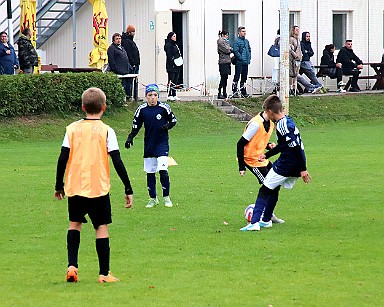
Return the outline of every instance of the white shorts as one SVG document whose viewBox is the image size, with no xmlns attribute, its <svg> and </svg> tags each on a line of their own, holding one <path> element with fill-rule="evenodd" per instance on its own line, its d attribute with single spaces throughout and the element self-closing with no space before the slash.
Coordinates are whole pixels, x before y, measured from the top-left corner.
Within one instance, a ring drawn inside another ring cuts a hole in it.
<svg viewBox="0 0 384 307">
<path fill-rule="evenodd" d="M 147 173 L 155 173 L 161 170 L 167 170 L 168 168 L 168 156 L 162 156 L 158 157 L 144 158 L 144 171 Z"/>
<path fill-rule="evenodd" d="M 271 168 L 268 173 L 264 180 L 263 184 L 268 188 L 272 190 L 281 185 L 284 188 L 288 189 L 292 189 L 298 178 L 299 177 L 285 177 L 278 174 Z"/>
</svg>

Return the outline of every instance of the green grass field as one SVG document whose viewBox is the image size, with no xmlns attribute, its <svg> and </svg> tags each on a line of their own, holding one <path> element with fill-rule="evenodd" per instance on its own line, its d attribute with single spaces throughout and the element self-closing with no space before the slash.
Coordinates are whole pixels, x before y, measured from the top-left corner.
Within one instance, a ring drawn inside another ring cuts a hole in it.
<svg viewBox="0 0 384 307">
<path fill-rule="evenodd" d="M 309 170 L 314 180 L 307 186 L 300 180 L 292 191 L 281 191 L 276 213 L 287 222 L 259 232 L 243 233 L 238 229 L 246 224 L 243 214 L 244 208 L 254 201 L 259 187 L 255 178 L 249 172 L 242 178 L 238 173 L 236 158 L 236 143 L 243 131 L 244 123 L 236 122 L 204 103 L 172 103 L 172 108 L 179 122 L 170 133 L 171 154 L 180 165 L 170 167 L 172 209 L 161 206 L 151 209 L 144 208 L 147 201 L 145 174 L 142 169 L 143 133 L 138 134 L 130 151 L 122 147 L 129 131 L 134 107 L 107 113 L 103 120 L 115 129 L 134 190 L 134 209 L 124 209 L 123 187 L 113 167 L 111 196 L 114 220 L 110 227 L 111 247 L 111 270 L 122 282 L 114 284 L 97 284 L 98 266 L 92 225 L 88 223 L 83 227 L 79 256 L 79 283 L 65 283 L 67 214 L 65 201 L 59 202 L 53 199 L 56 164 L 66 125 L 83 115 L 45 116 L 0 121 L 2 225 L 0 239 L 0 251 L 3 280 L 0 284 L 0 306 L 92 306 L 96 305 L 137 306 L 384 306 L 383 232 L 383 188 L 384 118 L 382 114 L 383 95 L 356 95 L 355 101 L 331 98 L 300 98 L 291 100 L 291 112 L 297 122 L 305 144 Z M 247 102 L 247 110 L 259 110 L 259 102 Z M 324 110 L 324 105 L 333 106 L 329 116 Z"/>
</svg>

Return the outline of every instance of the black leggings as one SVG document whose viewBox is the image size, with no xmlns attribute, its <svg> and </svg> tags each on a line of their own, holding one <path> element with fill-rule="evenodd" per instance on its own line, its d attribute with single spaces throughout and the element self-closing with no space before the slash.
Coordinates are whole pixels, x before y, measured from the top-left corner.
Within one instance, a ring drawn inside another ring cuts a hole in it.
<svg viewBox="0 0 384 307">
<path fill-rule="evenodd" d="M 176 93 L 175 86 L 178 85 L 179 73 L 180 72 L 168 72 L 168 84 L 169 88 L 168 92 L 168 96 L 172 96 L 175 97 L 176 95 Z"/>
<path fill-rule="evenodd" d="M 224 93 L 226 93 L 227 83 L 228 78 L 228 74 L 221 74 L 221 77 L 219 85 L 219 91 L 222 87 Z"/>
</svg>

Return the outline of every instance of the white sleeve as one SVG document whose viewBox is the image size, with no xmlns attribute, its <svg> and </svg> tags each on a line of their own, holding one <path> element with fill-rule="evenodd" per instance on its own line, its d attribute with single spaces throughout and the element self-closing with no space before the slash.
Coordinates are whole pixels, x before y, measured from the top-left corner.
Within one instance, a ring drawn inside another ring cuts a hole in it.
<svg viewBox="0 0 384 307">
<path fill-rule="evenodd" d="M 69 139 L 67 134 L 66 132 L 62 145 L 62 147 L 70 148 L 70 146 Z"/>
<path fill-rule="evenodd" d="M 107 145 L 108 152 L 109 152 L 116 150 L 120 150 L 119 149 L 117 138 L 114 130 L 110 127 L 108 128 Z"/>
<path fill-rule="evenodd" d="M 243 133 L 242 137 L 243 137 L 248 141 L 250 141 L 252 138 L 257 132 L 259 128 L 259 123 L 255 121 L 251 123 L 250 123 L 247 128 L 245 132 Z"/>
</svg>

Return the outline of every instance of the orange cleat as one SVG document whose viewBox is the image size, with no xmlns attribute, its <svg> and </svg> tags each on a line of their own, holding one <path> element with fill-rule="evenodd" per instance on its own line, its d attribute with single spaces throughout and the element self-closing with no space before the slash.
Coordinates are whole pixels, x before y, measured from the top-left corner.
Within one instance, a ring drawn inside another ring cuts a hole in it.
<svg viewBox="0 0 384 307">
<path fill-rule="evenodd" d="M 119 280 L 119 279 L 115 277 L 109 272 L 109 274 L 107 276 L 103 275 L 99 275 L 98 282 L 99 283 L 103 283 L 118 282 Z"/>
<path fill-rule="evenodd" d="M 74 266 L 69 266 L 67 270 L 67 282 L 77 282 L 78 280 L 78 268 L 77 268 Z"/>
</svg>

